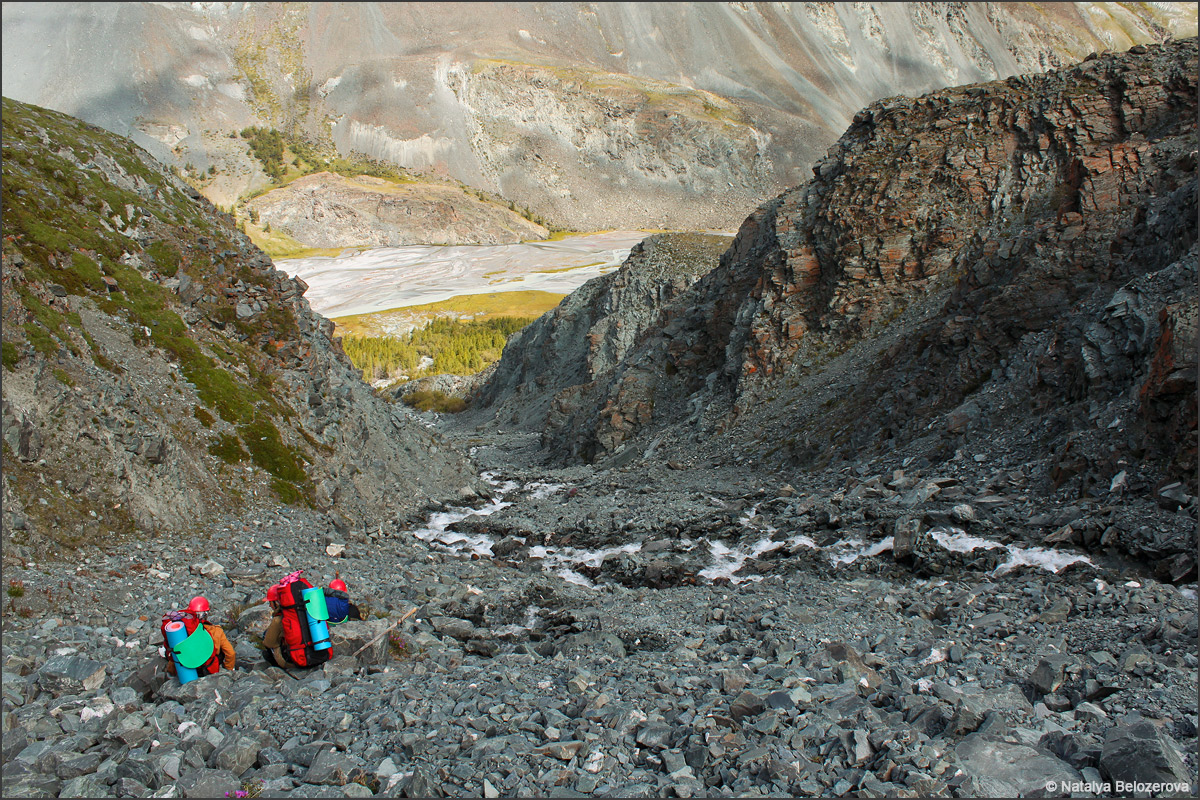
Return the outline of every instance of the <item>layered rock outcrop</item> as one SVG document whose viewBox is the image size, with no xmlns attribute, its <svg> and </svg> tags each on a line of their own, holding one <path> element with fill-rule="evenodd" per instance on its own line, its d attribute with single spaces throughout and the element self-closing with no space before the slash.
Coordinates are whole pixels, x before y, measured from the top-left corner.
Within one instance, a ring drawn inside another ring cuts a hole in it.
<svg viewBox="0 0 1200 800">
<path fill-rule="evenodd" d="M 1003 442 L 1036 468 L 1040 489 L 1103 497 L 1115 482 L 1144 494 L 1195 475 L 1195 415 L 1196 201 L 1195 163 L 1196 49 L 1195 39 L 1095 58 L 1060 72 L 881 101 L 865 109 L 814 172 L 813 180 L 767 203 L 748 218 L 718 268 L 695 283 L 606 378 L 577 387 L 571 408 L 549 419 L 544 441 L 561 460 L 594 460 L 662 433 L 682 448 L 710 439 L 750 444 L 758 459 L 804 467 L 898 455 L 928 465 L 968 449 Z"/>
<path fill-rule="evenodd" d="M 331 335 L 333 324 L 309 310 L 303 283 L 280 272 L 220 212 L 129 141 L 60 114 L 4 99 L 3 404 L 5 554 L 34 553 L 137 531 L 181 534 L 231 510 L 283 501 L 328 511 L 335 526 L 383 519 L 432 497 L 451 497 L 475 481 L 469 464 L 399 407 L 374 396 Z"/>
</svg>

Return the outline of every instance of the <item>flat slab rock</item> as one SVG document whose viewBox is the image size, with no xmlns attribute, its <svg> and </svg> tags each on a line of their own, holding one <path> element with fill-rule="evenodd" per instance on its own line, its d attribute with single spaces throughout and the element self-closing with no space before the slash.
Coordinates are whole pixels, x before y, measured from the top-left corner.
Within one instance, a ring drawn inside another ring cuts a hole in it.
<svg viewBox="0 0 1200 800">
<path fill-rule="evenodd" d="M 177 788 L 182 792 L 182 796 L 188 798 L 222 798 L 228 796 L 232 797 L 234 792 L 242 788 L 240 781 L 230 771 L 218 769 L 197 768 L 186 771 L 181 774 L 176 784 Z"/>
<path fill-rule="evenodd" d="M 1079 782 L 1083 780 L 1079 772 L 1058 758 L 1029 746 L 997 739 L 981 734 L 972 734 L 963 739 L 954 749 L 962 768 L 971 778 L 969 795 L 984 797 L 1015 797 L 1046 793 L 1050 783 Z"/>
<path fill-rule="evenodd" d="M 38 682 L 42 688 L 54 694 L 90 692 L 95 690 L 103 683 L 106 673 L 104 664 L 81 656 L 70 655 L 55 657 L 46 662 L 39 672 Z"/>
</svg>

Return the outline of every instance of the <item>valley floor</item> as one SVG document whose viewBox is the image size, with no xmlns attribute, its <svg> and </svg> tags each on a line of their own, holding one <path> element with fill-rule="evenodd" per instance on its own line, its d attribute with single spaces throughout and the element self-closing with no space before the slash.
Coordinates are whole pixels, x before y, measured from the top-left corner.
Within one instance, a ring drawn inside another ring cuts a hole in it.
<svg viewBox="0 0 1200 800">
<path fill-rule="evenodd" d="M 1159 794 L 1195 794 L 1197 734 L 1196 592 L 1102 564 L 1077 562 L 1056 573 L 1039 566 L 1003 567 L 1021 544 L 994 525 L 974 486 L 959 486 L 958 512 L 903 560 L 887 547 L 881 504 L 895 501 L 936 516 L 944 507 L 907 487 L 895 498 L 834 487 L 830 476 L 751 474 L 740 468 L 641 462 L 613 470 L 544 467 L 531 435 L 451 431 L 489 476 L 496 493 L 473 504 L 488 515 L 441 507 L 375 530 L 336 530 L 323 517 L 290 509 L 216 522 L 206 541 L 130 543 L 68 563 L 5 564 L 9 599 L 4 612 L 4 796 L 215 796 L 261 786 L 263 797 L 408 796 L 980 796 L 1128 794 L 1117 781 L 1171 784 Z M 261 595 L 272 582 L 301 566 L 315 585 L 340 575 L 371 620 L 345 626 L 344 640 L 360 641 L 415 605 L 391 647 L 372 647 L 356 660 L 347 644 L 323 667 L 290 676 L 263 663 L 254 641 L 268 622 Z M 161 676 L 157 619 L 198 592 L 206 595 L 238 651 L 238 669 L 181 686 Z M 960 552 L 967 536 L 1002 546 Z"/>
</svg>

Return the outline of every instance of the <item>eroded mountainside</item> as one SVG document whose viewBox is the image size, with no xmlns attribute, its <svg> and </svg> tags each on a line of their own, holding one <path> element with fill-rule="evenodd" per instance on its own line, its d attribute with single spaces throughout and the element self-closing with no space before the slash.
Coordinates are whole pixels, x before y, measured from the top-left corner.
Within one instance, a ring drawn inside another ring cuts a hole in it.
<svg viewBox="0 0 1200 800">
<path fill-rule="evenodd" d="M 222 207 L 268 183 L 245 141 L 227 134 L 255 124 L 416 170 L 447 176 L 514 201 L 559 226 L 590 230 L 608 227 L 730 229 L 763 199 L 803 180 L 812 162 L 842 133 L 857 110 L 881 97 L 1040 71 L 1078 61 L 1089 53 L 1196 33 L 1194 4 L 1004 3 L 740 3 L 456 4 L 367 3 L 5 4 L 3 12 L 3 94 L 63 111 L 133 138 L 165 162 L 206 174 L 204 193 Z"/>
<path fill-rule="evenodd" d="M 1128 491 L 1175 507 L 1189 500 L 1196 469 L 1196 44 L 1195 39 L 1095 58 L 1060 72 L 881 101 L 865 109 L 805 184 L 764 205 L 748 218 L 718 267 L 676 297 L 616 366 L 598 379 L 559 389 L 542 441 L 557 458 L 570 462 L 635 456 L 658 436 L 665 454 L 698 454 L 780 467 L 934 465 L 972 454 L 1022 467 L 1030 492 L 1063 492 L 1092 503 Z M 1194 538 L 1177 530 L 1169 543 L 1130 535 L 1126 549 L 1155 559 L 1178 555 L 1181 576 L 1194 567 Z M 505 362 L 551 365 L 553 357 L 524 358 L 525 339 L 512 342 Z M 607 324 L 624 320 L 618 307 Z"/>
<path fill-rule="evenodd" d="M 470 196 L 456 187 L 425 183 L 397 183 L 365 175 L 352 178 L 324 172 L 303 177 L 248 202 L 247 207 L 264 222 L 311 248 L 334 248 L 346 246 L 384 247 L 414 244 L 500 244 L 547 238 L 548 231 L 508 208 Z"/>
<path fill-rule="evenodd" d="M 333 324 L 310 311 L 302 283 L 281 273 L 216 209 L 131 142 L 67 116 L 6 99 L 3 108 L 3 434 L 5 555 L 40 551 L 130 532 L 184 533 L 230 510 L 283 501 L 327 510 L 338 524 L 381 517 L 473 484 L 468 464 L 412 418 L 372 395 L 331 335 Z"/>
<path fill-rule="evenodd" d="M 591 280 L 567 297 L 558 306 L 515 335 L 480 390 L 478 402 L 503 420 L 540 430 L 565 402 L 564 396 L 575 395 L 606 379 L 639 342 L 644 331 L 658 326 L 673 301 L 702 276 L 716 267 L 721 252 L 728 246 L 729 237 L 715 234 L 678 233 L 654 235 L 637 244 L 619 271 Z"/>
</svg>

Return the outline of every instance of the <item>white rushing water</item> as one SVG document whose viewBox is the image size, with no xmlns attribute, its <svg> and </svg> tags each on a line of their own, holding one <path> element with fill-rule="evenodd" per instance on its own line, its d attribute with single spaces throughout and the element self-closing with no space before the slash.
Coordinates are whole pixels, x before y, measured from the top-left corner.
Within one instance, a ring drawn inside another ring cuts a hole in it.
<svg viewBox="0 0 1200 800">
<path fill-rule="evenodd" d="M 1005 574 L 1020 566 L 1034 566 L 1056 573 L 1072 564 L 1080 562 L 1095 567 L 1094 562 L 1088 557 L 1066 551 L 1034 546 L 1029 548 L 1016 545 L 1007 545 L 997 542 L 967 535 L 963 530 L 955 528 L 939 529 L 930 530 L 930 535 L 940 546 L 952 552 L 969 552 L 975 549 L 1005 549 L 1008 553 L 1008 559 L 996 567 L 992 574 L 998 576 Z"/>
<path fill-rule="evenodd" d="M 776 529 L 770 526 L 759 527 L 755 506 L 740 521 L 743 527 L 758 531 L 763 535 L 751 545 L 731 547 L 718 540 L 681 540 L 679 544 L 689 551 L 697 546 L 707 546 L 712 564 L 698 572 L 698 576 L 708 581 L 725 580 L 732 584 L 763 580 L 763 575 L 738 575 L 746 562 L 785 547 L 795 554 L 800 548 L 821 550 L 834 567 L 851 564 L 861 558 L 876 557 L 893 549 L 894 536 L 868 543 L 857 537 L 844 538 L 822 548 L 809 536 L 801 534 L 775 540 Z M 447 529 L 470 516 L 487 516 L 511 505 L 504 497 L 517 490 L 524 490 L 530 499 L 544 499 L 567 488 L 566 484 L 532 482 L 524 486 L 514 481 L 502 481 L 492 472 L 481 476 L 496 489 L 493 499 L 479 508 L 460 507 L 432 513 L 425 526 L 413 531 L 413 535 L 431 545 L 457 552 L 492 558 L 494 538 L 484 534 L 468 534 Z M 1011 545 L 969 535 L 959 528 L 936 528 L 929 531 L 930 538 L 939 546 L 950 552 L 966 553 L 976 549 L 1003 549 L 1009 556 L 993 570 L 993 576 L 1000 576 L 1020 566 L 1034 566 L 1055 573 L 1076 562 L 1096 566 L 1087 556 L 1059 550 Z M 595 569 L 610 557 L 641 552 L 644 543 L 635 542 L 594 550 L 548 544 L 531 546 L 527 557 L 540 560 L 544 569 L 566 581 L 590 588 L 596 588 L 595 584 L 578 570 L 582 568 Z M 1190 598 L 1196 597 L 1192 588 Z"/>
<path fill-rule="evenodd" d="M 566 237 L 552 241 L 539 241 L 502 245 L 413 245 L 344 252 L 339 256 L 276 260 L 276 266 L 290 276 L 302 278 L 309 286 L 305 296 L 314 311 L 330 318 L 444 301 L 457 296 L 485 293 L 532 290 L 567 294 L 592 278 L 619 268 L 634 245 L 650 234 L 642 231 L 616 231 Z"/>
</svg>

